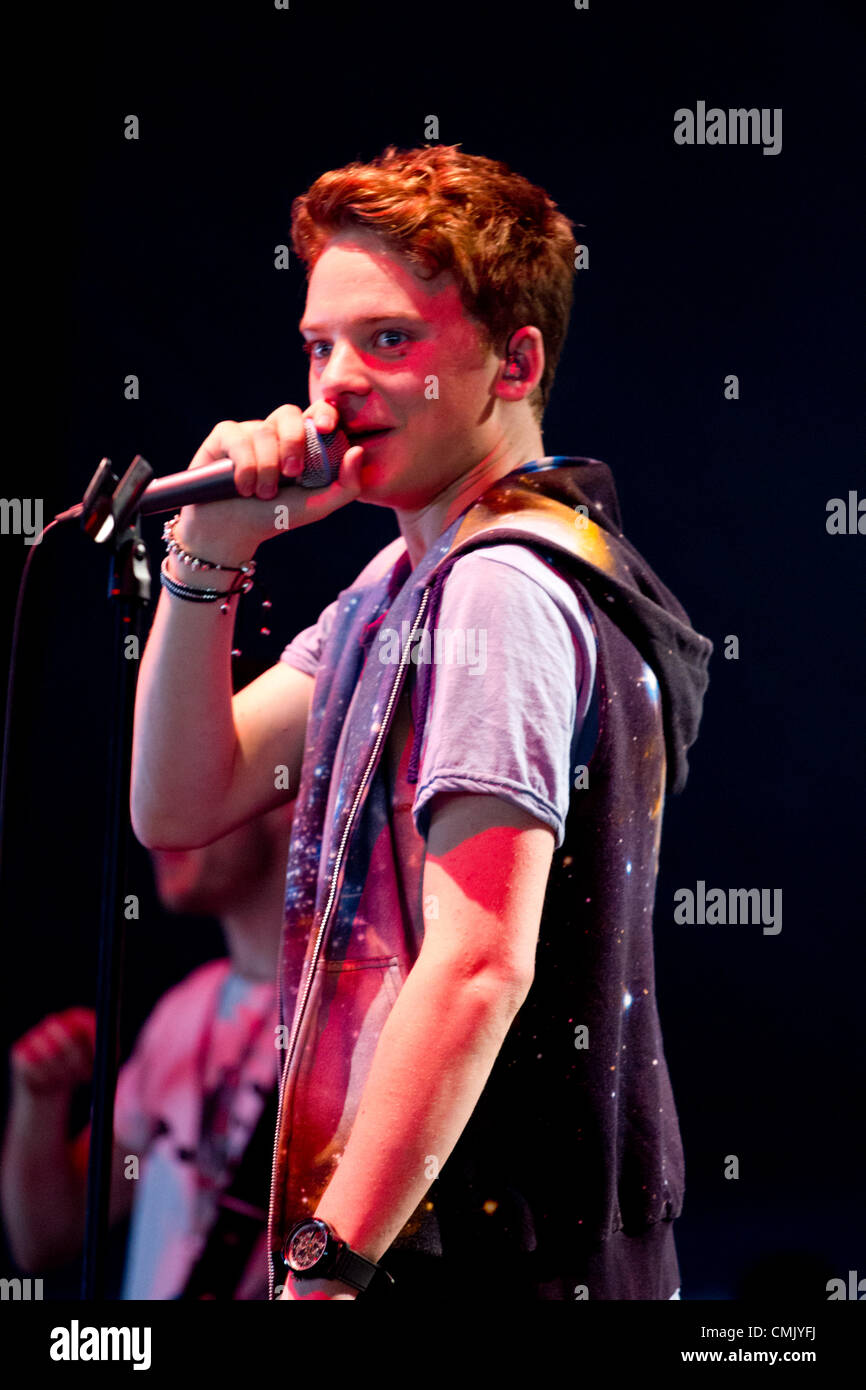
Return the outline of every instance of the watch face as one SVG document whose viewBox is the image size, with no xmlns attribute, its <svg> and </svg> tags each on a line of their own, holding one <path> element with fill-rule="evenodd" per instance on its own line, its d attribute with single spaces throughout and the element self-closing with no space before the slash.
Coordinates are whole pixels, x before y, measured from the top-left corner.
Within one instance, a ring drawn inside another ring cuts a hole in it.
<svg viewBox="0 0 866 1390">
<path fill-rule="evenodd" d="M 317 1263 L 325 1252 L 328 1241 L 328 1231 L 322 1222 L 311 1221 L 304 1224 L 290 1239 L 286 1256 L 286 1261 L 291 1268 L 299 1272 L 308 1270 Z"/>
</svg>

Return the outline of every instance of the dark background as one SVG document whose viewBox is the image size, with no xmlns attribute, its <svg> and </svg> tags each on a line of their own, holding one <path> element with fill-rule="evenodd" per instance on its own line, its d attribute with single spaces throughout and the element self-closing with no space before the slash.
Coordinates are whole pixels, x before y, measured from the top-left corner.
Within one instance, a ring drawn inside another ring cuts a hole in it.
<svg viewBox="0 0 866 1390">
<path fill-rule="evenodd" d="M 789 1289 L 821 1302 L 827 1278 L 866 1272 L 863 1213 L 863 537 L 827 535 L 826 502 L 864 484 L 856 407 L 863 366 L 855 330 L 862 255 L 860 23 L 853 4 L 592 4 L 350 5 L 293 0 L 288 12 L 261 4 L 39 8 L 38 31 L 7 50 L 7 66 L 29 76 L 9 126 L 6 299 L 23 290 L 24 313 L 5 331 L 14 376 L 6 416 L 17 443 L 3 461 L 2 495 L 44 497 L 45 520 L 79 499 L 103 453 L 122 471 L 137 451 L 161 474 L 182 470 L 217 419 L 262 417 L 283 402 L 308 403 L 297 327 L 306 288 L 301 264 L 277 272 L 273 247 L 287 242 L 291 200 L 325 169 L 424 141 L 425 118 L 438 115 L 440 142 L 502 159 L 551 193 L 590 249 L 544 429 L 545 452 L 603 458 L 615 475 L 628 534 L 715 646 L 703 725 L 685 794 L 667 802 L 656 915 L 659 1002 L 686 1153 L 687 1193 L 678 1238 L 684 1298 L 771 1297 Z M 69 524 L 39 546 L 26 601 L 11 742 L 3 906 L 3 1048 L 47 1012 L 94 1000 L 111 651 L 106 555 Z M 356 504 L 259 552 L 260 573 L 275 603 L 264 636 L 259 594 L 241 600 L 237 645 L 263 669 L 397 531 L 392 512 Z M 141 919 L 128 925 L 123 1052 L 162 990 L 223 948 L 215 924 L 165 915 L 154 899 L 148 855 L 136 844 L 127 886 L 142 897 Z M 783 108 L 782 153 L 769 157 L 757 146 L 678 147 L 672 139 L 675 109 L 706 105 Z M 783 928 L 675 926 L 672 894 L 701 878 L 710 886 L 782 888 Z M 4 662 L 25 549 L 20 537 L 2 536 Z M 145 522 L 156 590 L 162 518 Z M 70 1270 L 46 1282 L 47 1296 L 75 1287 Z M 124 400 L 126 374 L 140 376 L 141 400 Z M 740 400 L 723 399 L 726 374 L 739 375 Z M 141 139 L 124 140 L 126 114 L 139 115 Z M 740 1180 L 724 1180 L 726 1155 L 740 1157 Z M 726 635 L 739 636 L 740 660 L 724 660 Z"/>
</svg>

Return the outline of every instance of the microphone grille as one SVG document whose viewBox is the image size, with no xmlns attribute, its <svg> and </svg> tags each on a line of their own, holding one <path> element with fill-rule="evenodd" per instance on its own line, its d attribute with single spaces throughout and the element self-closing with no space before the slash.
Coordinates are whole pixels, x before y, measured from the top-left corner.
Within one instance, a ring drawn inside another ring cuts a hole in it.
<svg viewBox="0 0 866 1390">
<path fill-rule="evenodd" d="M 341 462 L 348 447 L 348 440 L 343 432 L 339 429 L 329 433 L 321 433 L 317 431 L 312 421 L 308 418 L 305 422 L 305 461 L 303 471 L 296 481 L 299 485 L 309 488 L 316 488 L 326 486 L 335 480 L 338 475 Z"/>
</svg>

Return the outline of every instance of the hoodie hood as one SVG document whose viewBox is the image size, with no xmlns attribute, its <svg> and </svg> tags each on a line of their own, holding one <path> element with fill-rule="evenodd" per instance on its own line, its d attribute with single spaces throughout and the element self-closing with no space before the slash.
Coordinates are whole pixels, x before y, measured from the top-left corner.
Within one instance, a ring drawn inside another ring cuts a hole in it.
<svg viewBox="0 0 866 1390">
<path fill-rule="evenodd" d="M 493 484 L 465 510 L 453 534 L 449 550 L 423 581 L 434 583 L 425 624 L 433 629 L 446 576 L 460 555 L 476 547 L 515 540 L 546 552 L 562 572 L 576 581 L 634 645 L 655 674 L 660 686 L 667 757 L 667 791 L 680 794 L 688 778 L 687 754 L 698 734 L 713 642 L 693 629 L 685 609 L 623 534 L 619 501 L 610 468 L 596 459 L 555 456 L 522 466 Z M 410 762 L 410 780 L 417 775 L 420 740 Z M 430 666 L 422 667 L 422 682 L 430 683 Z"/>
</svg>

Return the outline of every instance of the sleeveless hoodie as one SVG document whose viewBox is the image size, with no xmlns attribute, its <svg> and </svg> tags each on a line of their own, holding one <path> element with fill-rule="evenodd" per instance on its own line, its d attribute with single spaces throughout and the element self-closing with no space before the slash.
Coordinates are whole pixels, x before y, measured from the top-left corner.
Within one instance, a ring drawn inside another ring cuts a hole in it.
<svg viewBox="0 0 866 1390">
<path fill-rule="evenodd" d="M 443 1255 L 458 1267 L 490 1270 L 527 1260 L 539 1281 L 577 1267 L 576 1253 L 621 1232 L 639 1235 L 681 1213 L 684 1189 L 683 1152 L 656 1004 L 652 921 L 665 793 L 681 793 L 688 775 L 687 753 L 697 736 L 713 644 L 693 629 L 683 608 L 624 535 L 611 471 L 598 460 L 557 456 L 526 464 L 493 484 L 454 520 L 404 580 L 405 543 L 389 545 L 341 595 L 316 676 L 289 854 L 279 978 L 284 1048 L 269 1217 L 271 1295 L 283 1277 L 282 1247 L 293 1222 L 313 1215 L 348 1139 L 379 1035 L 415 954 L 402 922 L 383 922 L 360 932 L 354 922 L 373 843 L 388 818 L 381 757 L 416 642 L 434 633 L 442 590 L 456 558 L 479 546 L 515 542 L 531 546 L 570 583 L 590 619 L 597 646 L 596 688 L 580 738 L 564 841 L 554 854 L 544 899 L 533 984 L 503 1043 L 478 1103 L 451 1154 L 391 1247 Z M 389 627 L 409 632 L 398 666 L 368 659 L 374 634 L 386 613 Z M 407 779 L 416 780 L 425 724 L 418 723 Z M 430 664 L 418 666 L 421 714 L 430 679 Z"/>
</svg>

